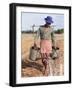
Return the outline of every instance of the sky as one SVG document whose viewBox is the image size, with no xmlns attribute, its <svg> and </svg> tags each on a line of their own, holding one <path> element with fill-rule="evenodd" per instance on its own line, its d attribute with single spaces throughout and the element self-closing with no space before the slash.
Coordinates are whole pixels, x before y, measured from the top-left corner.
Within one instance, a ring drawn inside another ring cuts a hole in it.
<svg viewBox="0 0 73 90">
<path fill-rule="evenodd" d="M 21 23 L 22 27 L 21 25 L 22 31 L 31 30 L 32 30 L 32 25 L 35 24 L 35 26 L 39 26 L 45 24 L 45 22 L 44 18 L 48 17 L 46 16 L 51 16 L 54 22 L 52 25 L 55 25 L 54 30 L 55 30 L 59 29 L 64 28 L 64 15 L 63 14 L 59 14 L 53 13 L 54 14 L 48 13 L 44 14 L 46 13 L 28 13 L 22 12 L 21 21 L 22 25 Z M 39 27 L 35 27 L 35 30 L 38 30 Z"/>
</svg>

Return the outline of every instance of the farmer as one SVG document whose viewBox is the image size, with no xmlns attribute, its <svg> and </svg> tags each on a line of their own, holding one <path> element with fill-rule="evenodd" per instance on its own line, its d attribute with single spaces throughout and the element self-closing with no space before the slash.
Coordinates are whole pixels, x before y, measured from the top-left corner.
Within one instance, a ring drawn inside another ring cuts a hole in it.
<svg viewBox="0 0 73 90">
<path fill-rule="evenodd" d="M 45 25 L 40 26 L 39 31 L 38 29 L 37 34 L 35 40 L 36 38 L 35 43 L 36 47 L 37 45 L 37 40 L 40 35 L 40 50 L 41 54 L 42 62 L 45 68 L 44 71 L 44 75 L 48 75 L 49 73 L 50 75 L 50 68 L 48 68 L 49 66 L 50 55 L 52 52 L 52 46 L 55 47 L 55 41 L 54 36 L 54 32 L 53 32 L 51 24 L 53 23 L 52 17 L 51 16 L 47 16 L 45 19 Z M 48 70 L 48 74 L 47 74 L 47 70 Z"/>
</svg>

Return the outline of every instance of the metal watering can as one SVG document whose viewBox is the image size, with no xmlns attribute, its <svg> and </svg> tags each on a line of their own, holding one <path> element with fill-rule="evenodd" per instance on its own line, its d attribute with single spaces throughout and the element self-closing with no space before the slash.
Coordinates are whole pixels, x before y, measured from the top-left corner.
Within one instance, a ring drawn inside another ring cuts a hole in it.
<svg viewBox="0 0 73 90">
<path fill-rule="evenodd" d="M 53 60 L 57 59 L 59 56 L 59 48 L 57 47 L 52 47 L 52 51 L 51 55 L 50 55 Z"/>
<path fill-rule="evenodd" d="M 34 61 L 41 56 L 40 53 L 40 48 L 34 45 L 34 47 L 33 45 L 30 49 L 30 52 L 29 59 L 33 61 Z"/>
</svg>

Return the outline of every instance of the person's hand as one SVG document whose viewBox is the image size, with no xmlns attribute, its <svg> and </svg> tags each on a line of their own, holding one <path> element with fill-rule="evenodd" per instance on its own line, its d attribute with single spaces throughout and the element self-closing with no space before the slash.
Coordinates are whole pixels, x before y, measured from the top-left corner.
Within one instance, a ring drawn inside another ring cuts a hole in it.
<svg viewBox="0 0 73 90">
<path fill-rule="evenodd" d="M 52 46 L 53 49 L 56 49 L 56 46 Z"/>
<path fill-rule="evenodd" d="M 54 49 L 60 50 L 59 49 L 59 47 L 53 46 L 51 47 Z"/>
</svg>

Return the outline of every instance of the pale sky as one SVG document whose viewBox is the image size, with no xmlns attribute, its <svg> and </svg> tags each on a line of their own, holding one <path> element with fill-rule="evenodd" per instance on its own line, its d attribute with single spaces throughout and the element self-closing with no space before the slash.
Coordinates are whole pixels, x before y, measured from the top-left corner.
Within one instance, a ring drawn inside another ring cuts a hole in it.
<svg viewBox="0 0 73 90">
<path fill-rule="evenodd" d="M 45 22 L 44 18 L 48 17 L 46 16 L 51 16 L 52 17 L 54 22 L 53 25 L 55 25 L 55 28 L 53 29 L 59 29 L 64 28 L 64 15 L 62 14 L 58 14 L 52 13 L 54 14 L 46 13 L 48 14 L 40 13 L 24 13 L 23 11 L 21 18 L 22 18 L 21 22 L 22 24 L 21 28 L 22 26 L 22 31 L 31 30 L 32 29 L 32 25 L 35 24 L 37 26 L 45 24 Z M 35 31 L 36 30 L 40 27 L 35 27 Z"/>
</svg>

